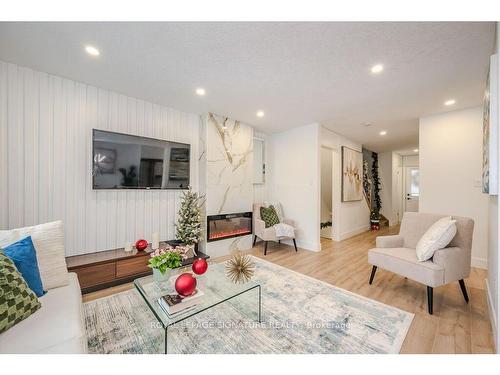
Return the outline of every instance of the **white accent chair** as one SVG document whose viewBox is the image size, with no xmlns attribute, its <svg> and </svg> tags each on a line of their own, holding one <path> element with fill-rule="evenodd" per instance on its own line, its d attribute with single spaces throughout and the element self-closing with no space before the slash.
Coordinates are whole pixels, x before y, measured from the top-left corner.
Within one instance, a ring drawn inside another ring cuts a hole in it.
<svg viewBox="0 0 500 375">
<path fill-rule="evenodd" d="M 267 255 L 267 247 L 269 241 L 273 241 L 281 243 L 281 240 L 292 240 L 294 245 L 295 251 L 298 252 L 295 238 L 281 237 L 280 238 L 276 236 L 275 228 L 271 227 L 266 228 L 265 223 L 261 218 L 260 212 L 260 208 L 265 206 L 262 203 L 258 203 L 253 205 L 253 230 L 254 234 L 253 245 L 255 248 L 256 241 L 258 236 L 264 243 L 264 255 Z M 293 220 L 283 218 L 283 223 L 290 225 L 295 228 Z"/>
<path fill-rule="evenodd" d="M 448 246 L 435 252 L 432 258 L 423 262 L 418 261 L 415 248 L 419 240 L 431 225 L 440 219 L 448 215 L 444 215 L 410 212 L 405 212 L 402 220 L 399 234 L 391 236 L 380 236 L 376 238 L 376 247 L 368 251 L 368 262 L 373 266 L 369 282 L 372 284 L 377 268 L 382 268 L 423 284 L 427 286 L 428 308 L 429 314 L 433 314 L 433 288 L 458 281 L 465 300 L 468 304 L 469 300 L 464 281 L 470 275 L 471 263 L 471 251 L 474 222 L 471 218 L 453 216 L 456 221 L 457 233 Z"/>
</svg>

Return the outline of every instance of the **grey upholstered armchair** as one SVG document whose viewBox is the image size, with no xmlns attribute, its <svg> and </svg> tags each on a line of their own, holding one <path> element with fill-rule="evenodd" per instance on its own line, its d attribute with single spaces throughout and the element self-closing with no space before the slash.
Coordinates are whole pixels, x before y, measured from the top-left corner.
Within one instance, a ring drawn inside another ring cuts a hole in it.
<svg viewBox="0 0 500 375">
<path fill-rule="evenodd" d="M 281 240 L 290 239 L 293 241 L 294 247 L 297 253 L 297 247 L 296 243 L 295 238 L 280 238 L 276 236 L 275 230 L 273 227 L 265 228 L 265 222 L 261 219 L 260 212 L 260 208 L 264 205 L 260 204 L 253 204 L 253 228 L 254 234 L 253 245 L 254 247 L 256 243 L 257 237 L 264 241 L 264 255 L 267 255 L 267 250 L 268 242 L 271 241 L 281 242 Z M 284 218 L 283 222 L 294 227 L 294 221 Z"/>
<path fill-rule="evenodd" d="M 433 314 L 433 288 L 453 282 L 458 281 L 462 291 L 465 301 L 469 301 L 464 281 L 469 276 L 471 267 L 471 251 L 474 222 L 471 218 L 453 216 L 456 221 L 457 232 L 454 238 L 446 248 L 436 251 L 430 260 L 422 262 L 418 261 L 415 248 L 419 240 L 431 225 L 446 215 L 406 212 L 403 217 L 399 235 L 376 237 L 376 248 L 369 250 L 368 255 L 368 262 L 373 265 L 369 283 L 372 284 L 377 268 L 382 268 L 423 284 L 427 286 L 428 308 L 429 314 Z"/>
</svg>

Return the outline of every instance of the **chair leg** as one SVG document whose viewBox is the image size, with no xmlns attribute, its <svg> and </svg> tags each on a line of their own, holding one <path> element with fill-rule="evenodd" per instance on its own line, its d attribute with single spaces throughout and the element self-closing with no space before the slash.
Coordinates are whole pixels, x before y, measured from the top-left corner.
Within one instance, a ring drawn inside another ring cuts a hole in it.
<svg viewBox="0 0 500 375">
<path fill-rule="evenodd" d="M 264 241 L 264 255 L 267 255 L 267 251 L 268 241 Z"/>
<path fill-rule="evenodd" d="M 431 316 L 433 313 L 433 288 L 429 286 L 427 286 L 427 291 L 428 307 L 428 311 Z"/>
<path fill-rule="evenodd" d="M 377 266 L 373 266 L 372 269 L 369 281 L 370 286 L 371 285 L 373 281 L 377 268 Z"/>
<path fill-rule="evenodd" d="M 296 253 L 298 251 L 296 241 L 294 237 L 293 239 L 294 246 Z"/>
<path fill-rule="evenodd" d="M 256 243 L 257 236 L 255 234 L 254 236 L 253 243 L 253 247 L 255 247 Z"/>
<path fill-rule="evenodd" d="M 459 282 L 460 287 L 463 295 L 466 302 L 467 303 L 469 303 L 469 299 L 466 288 L 465 283 L 463 279 L 460 279 Z"/>
</svg>

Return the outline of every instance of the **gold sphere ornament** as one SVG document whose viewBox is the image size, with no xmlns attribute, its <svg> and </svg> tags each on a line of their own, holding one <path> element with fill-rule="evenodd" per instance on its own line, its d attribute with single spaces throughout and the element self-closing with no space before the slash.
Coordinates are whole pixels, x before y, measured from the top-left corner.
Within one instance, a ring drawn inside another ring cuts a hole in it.
<svg viewBox="0 0 500 375">
<path fill-rule="evenodd" d="M 225 263 L 226 276 L 234 283 L 243 283 L 248 282 L 252 278 L 254 274 L 255 266 L 252 261 L 250 256 L 241 253 L 237 253 Z"/>
</svg>

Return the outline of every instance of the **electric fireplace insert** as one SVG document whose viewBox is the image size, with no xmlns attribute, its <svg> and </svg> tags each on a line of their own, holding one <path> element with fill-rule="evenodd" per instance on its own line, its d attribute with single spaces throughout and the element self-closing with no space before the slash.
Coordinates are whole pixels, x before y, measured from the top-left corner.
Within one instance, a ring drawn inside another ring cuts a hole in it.
<svg viewBox="0 0 500 375">
<path fill-rule="evenodd" d="M 245 212 L 241 213 L 237 213 L 217 215 L 212 215 L 207 217 L 207 242 L 216 241 L 241 236 L 252 234 L 252 212 Z"/>
</svg>

